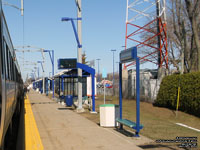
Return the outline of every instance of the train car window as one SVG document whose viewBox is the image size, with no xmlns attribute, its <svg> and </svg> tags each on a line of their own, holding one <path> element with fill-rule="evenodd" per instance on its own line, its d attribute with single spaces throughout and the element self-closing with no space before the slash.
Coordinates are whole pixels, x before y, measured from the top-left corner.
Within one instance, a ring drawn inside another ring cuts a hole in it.
<svg viewBox="0 0 200 150">
<path fill-rule="evenodd" d="M 10 80 L 12 80 L 12 60 L 10 52 L 9 53 L 9 63 L 10 67 L 9 65 L 10 73 Z"/>
<path fill-rule="evenodd" d="M 12 60 L 10 50 L 9 53 L 9 66 L 10 64 L 9 69 L 10 78 L 8 79 L 12 80 Z"/>
<path fill-rule="evenodd" d="M 14 62 L 14 81 L 16 81 L 16 76 L 17 72 L 16 67 Z"/>
<path fill-rule="evenodd" d="M 4 58 L 5 72 L 5 79 L 9 78 L 8 77 L 8 73 L 7 64 L 7 52 L 6 45 L 7 45 L 4 39 Z"/>
<path fill-rule="evenodd" d="M 11 56 L 12 64 L 12 81 L 14 81 L 14 73 L 13 62 L 13 58 Z"/>
<path fill-rule="evenodd" d="M 6 43 L 6 47 L 7 61 L 7 78 L 9 81 L 10 77 L 10 62 L 9 57 L 10 59 L 9 54 L 9 50 L 7 45 Z"/>
<path fill-rule="evenodd" d="M 15 64 L 13 59 L 12 58 L 13 62 L 13 68 L 12 66 L 13 70 L 13 81 L 15 81 Z"/>
<path fill-rule="evenodd" d="M 11 57 L 11 78 L 13 82 L 14 76 L 13 63 L 12 55 Z"/>
<path fill-rule="evenodd" d="M 4 75 L 4 68 L 5 70 L 4 63 L 4 46 L 1 50 L 1 69 L 2 67 L 1 71 L 3 77 Z"/>
</svg>

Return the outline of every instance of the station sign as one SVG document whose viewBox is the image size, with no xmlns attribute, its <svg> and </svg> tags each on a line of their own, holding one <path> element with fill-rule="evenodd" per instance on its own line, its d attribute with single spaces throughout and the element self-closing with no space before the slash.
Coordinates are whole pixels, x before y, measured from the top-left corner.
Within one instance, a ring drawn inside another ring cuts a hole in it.
<svg viewBox="0 0 200 150">
<path fill-rule="evenodd" d="M 76 69 L 77 67 L 77 59 L 75 58 L 61 58 L 63 59 L 58 59 L 58 69 Z"/>
<path fill-rule="evenodd" d="M 135 47 L 131 47 L 131 48 L 124 50 L 120 52 L 120 61 L 121 63 L 125 63 L 135 60 L 137 57 L 137 48 Z"/>
<path fill-rule="evenodd" d="M 106 69 L 103 68 L 102 73 L 102 78 L 107 78 L 107 73 Z"/>
</svg>

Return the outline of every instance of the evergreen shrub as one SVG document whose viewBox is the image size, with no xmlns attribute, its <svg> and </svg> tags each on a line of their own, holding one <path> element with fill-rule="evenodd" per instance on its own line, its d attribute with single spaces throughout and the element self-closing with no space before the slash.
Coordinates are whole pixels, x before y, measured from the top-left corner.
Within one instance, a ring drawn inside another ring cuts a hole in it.
<svg viewBox="0 0 200 150">
<path fill-rule="evenodd" d="M 178 92 L 178 88 L 180 85 L 180 93 L 179 106 L 179 110 L 195 115 L 199 117 L 200 117 L 200 72 L 195 72 L 186 74 L 180 75 L 178 75 L 176 74 L 164 77 L 160 86 L 159 92 L 158 93 L 157 98 L 154 103 L 154 105 L 158 106 L 165 107 L 172 109 L 176 109 Z"/>
</svg>

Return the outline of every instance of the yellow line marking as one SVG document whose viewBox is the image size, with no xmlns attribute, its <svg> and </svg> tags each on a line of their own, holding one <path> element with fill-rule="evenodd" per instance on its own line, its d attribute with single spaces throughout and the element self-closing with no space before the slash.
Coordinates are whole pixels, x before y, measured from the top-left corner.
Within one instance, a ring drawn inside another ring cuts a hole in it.
<svg viewBox="0 0 200 150">
<path fill-rule="evenodd" d="M 27 97 L 29 96 L 27 96 L 24 103 L 25 103 L 25 112 L 24 116 L 25 120 L 25 150 L 42 150 L 44 149 L 42 144 L 40 136 L 36 123 L 32 110 L 29 98 Z"/>
</svg>

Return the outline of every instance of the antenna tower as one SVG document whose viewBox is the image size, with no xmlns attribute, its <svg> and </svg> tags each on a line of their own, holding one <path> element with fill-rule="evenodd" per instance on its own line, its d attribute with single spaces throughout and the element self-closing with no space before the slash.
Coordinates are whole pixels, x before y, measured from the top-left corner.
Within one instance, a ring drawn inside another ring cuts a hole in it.
<svg viewBox="0 0 200 150">
<path fill-rule="evenodd" d="M 168 60 L 167 39 L 166 18 L 165 11 L 166 9 L 165 4 L 165 0 L 127 0 L 126 19 L 126 28 L 125 45 L 125 49 L 127 49 L 127 47 L 137 46 L 138 48 L 138 52 L 140 60 L 141 63 L 150 62 L 157 64 L 159 68 L 160 68 L 164 67 L 168 69 Z M 133 63 L 135 62 L 128 64 L 124 67 L 128 67 L 135 64 Z"/>
</svg>

